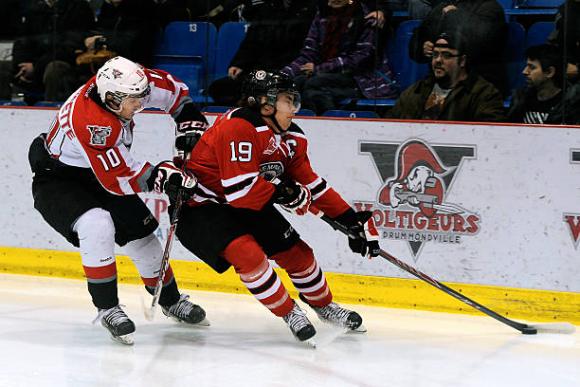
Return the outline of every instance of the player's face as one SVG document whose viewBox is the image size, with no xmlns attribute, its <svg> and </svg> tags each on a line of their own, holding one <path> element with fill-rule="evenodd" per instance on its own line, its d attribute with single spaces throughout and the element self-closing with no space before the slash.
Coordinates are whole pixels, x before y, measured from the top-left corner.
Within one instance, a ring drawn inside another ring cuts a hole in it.
<svg viewBox="0 0 580 387">
<path fill-rule="evenodd" d="M 143 98 L 128 97 L 122 100 L 120 107 L 122 108 L 118 114 L 121 117 L 128 120 L 132 119 L 135 114 L 143 110 L 145 106 L 145 99 Z"/>
<path fill-rule="evenodd" d="M 283 92 L 278 94 L 276 104 L 276 110 L 275 117 L 281 129 L 285 132 L 290 127 L 293 118 L 300 108 L 299 95 L 292 93 Z"/>
</svg>

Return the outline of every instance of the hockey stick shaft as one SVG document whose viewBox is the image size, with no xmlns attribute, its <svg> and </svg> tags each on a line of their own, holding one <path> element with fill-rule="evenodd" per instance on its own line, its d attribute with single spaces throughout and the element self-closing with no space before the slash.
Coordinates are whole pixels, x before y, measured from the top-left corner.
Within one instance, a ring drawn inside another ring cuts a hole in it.
<svg viewBox="0 0 580 387">
<path fill-rule="evenodd" d="M 535 334 L 539 330 L 534 326 L 522 323 L 506 318 L 477 302 L 460 293 L 416 269 L 381 249 L 379 255 L 391 263 L 405 271 L 435 287 L 440 290 L 461 301 L 483 313 L 525 334 Z M 333 228 L 350 237 L 354 237 L 347 227 L 337 222 L 326 215 L 320 217 Z"/>
<path fill-rule="evenodd" d="M 150 308 L 145 310 L 145 315 L 148 320 L 153 320 L 156 307 L 158 303 L 163 286 L 164 277 L 169 265 L 169 256 L 171 251 L 176 228 L 183 203 L 183 189 L 178 189 L 176 200 L 170 219 L 170 226 L 168 232 L 164 250 L 160 266 L 157 282 L 154 290 Z M 185 169 L 186 161 L 189 157 L 189 154 L 185 154 L 182 170 L 183 172 Z"/>
</svg>

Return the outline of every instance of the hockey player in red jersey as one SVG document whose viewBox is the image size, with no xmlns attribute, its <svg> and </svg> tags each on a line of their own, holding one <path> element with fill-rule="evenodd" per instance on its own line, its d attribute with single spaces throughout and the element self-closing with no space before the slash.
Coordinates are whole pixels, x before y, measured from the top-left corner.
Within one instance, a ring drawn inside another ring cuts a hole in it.
<svg viewBox="0 0 580 387">
<path fill-rule="evenodd" d="M 134 131 L 133 115 L 148 107 L 156 107 L 170 114 L 180 127 L 207 127 L 207 120 L 194 106 L 188 94 L 187 86 L 164 71 L 147 69 L 123 57 L 115 57 L 104 64 L 93 78 L 69 97 L 57 114 L 48 132 L 37 137 L 30 146 L 29 159 L 34 175 L 32 189 L 35 207 L 49 224 L 75 246 L 79 247 L 92 301 L 98 309 L 98 318 L 114 339 L 127 344 L 133 344 L 134 324 L 119 305 L 114 245 L 124 246 L 135 264 L 148 291 L 152 293 L 156 284 L 163 252 L 162 246 L 153 233 L 159 224 L 137 194 L 141 192 L 154 191 L 174 196 L 180 188 L 186 194 L 193 192 L 196 182 L 194 177 L 184 173 L 171 162 L 165 161 L 154 166 L 147 162 L 135 159 L 130 152 Z M 204 309 L 188 301 L 188 296 L 179 293 L 171 268 L 167 269 L 159 302 L 164 314 L 183 323 L 197 324 L 206 322 Z"/>
<path fill-rule="evenodd" d="M 332 302 L 332 294 L 323 273 L 310 248 L 273 205 L 278 204 L 285 210 L 298 215 L 306 214 L 311 204 L 350 228 L 359 237 L 349 240 L 351 248 L 364 256 L 378 256 L 378 234 L 369 213 L 356 213 L 326 181 L 315 173 L 310 164 L 307 153 L 307 140 L 303 132 L 292 120 L 300 105 L 300 96 L 290 78 L 283 74 L 255 70 L 249 75 L 243 86 L 242 107 L 230 111 L 223 115 L 199 138 L 186 165 L 199 181 L 194 194 L 182 211 L 176 233 L 181 243 L 218 272 L 224 272 L 231 264 L 243 283 L 254 296 L 275 315 L 283 318 L 296 338 L 301 341 L 310 340 L 317 332 L 302 310 L 289 295 L 269 260 L 273 260 L 288 273 L 302 300 L 311 307 L 323 321 L 332 323 L 346 329 L 364 331 L 361 316 Z M 182 148 L 188 133 L 176 138 L 176 147 Z"/>
</svg>

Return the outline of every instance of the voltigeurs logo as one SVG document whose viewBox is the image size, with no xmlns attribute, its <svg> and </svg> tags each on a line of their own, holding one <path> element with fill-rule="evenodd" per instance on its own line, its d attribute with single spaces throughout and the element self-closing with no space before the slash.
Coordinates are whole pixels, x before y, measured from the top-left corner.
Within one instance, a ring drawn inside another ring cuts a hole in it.
<svg viewBox="0 0 580 387">
<path fill-rule="evenodd" d="M 580 213 L 573 213 L 564 213 L 563 218 L 565 223 L 568 228 L 570 235 L 574 244 L 575 249 L 577 249 L 579 243 L 580 229 Z M 570 149 L 570 164 L 580 164 L 580 149 Z"/>
<path fill-rule="evenodd" d="M 431 145 L 421 139 L 411 139 L 401 143 L 380 143 L 364 142 L 360 144 L 360 152 L 370 153 L 384 184 L 377 194 L 377 201 L 373 202 L 355 201 L 354 205 L 359 210 L 372 210 L 378 228 L 385 239 L 400 240 L 407 242 L 416 261 L 424 242 L 433 242 L 453 244 L 460 244 L 462 236 L 469 236 L 477 234 L 480 228 L 480 216 L 473 212 L 455 203 L 448 202 L 446 198 L 463 161 L 475 157 L 476 146 L 440 145 Z"/>
</svg>

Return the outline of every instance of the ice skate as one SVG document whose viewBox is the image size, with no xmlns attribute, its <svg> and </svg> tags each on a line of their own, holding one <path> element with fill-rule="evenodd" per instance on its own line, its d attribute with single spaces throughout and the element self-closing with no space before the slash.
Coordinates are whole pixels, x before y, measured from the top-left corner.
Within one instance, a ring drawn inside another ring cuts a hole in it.
<svg viewBox="0 0 580 387">
<path fill-rule="evenodd" d="M 99 313 L 95 321 L 100 320 L 101 324 L 110 332 L 112 339 L 123 344 L 129 345 L 133 345 L 134 341 L 133 334 L 135 331 L 135 326 L 118 304 L 117 306 L 109 309 L 99 309 Z"/>
<path fill-rule="evenodd" d="M 366 328 L 362 324 L 362 317 L 357 312 L 346 309 L 333 302 L 323 307 L 311 306 L 301 293 L 299 296 L 301 300 L 309 305 L 316 313 L 321 321 L 343 328 L 348 332 L 357 332 L 362 333 L 366 332 Z"/>
<path fill-rule="evenodd" d="M 295 302 L 291 311 L 282 318 L 286 322 L 296 339 L 302 342 L 305 342 L 313 347 L 316 347 L 316 343 L 312 339 L 316 332 L 315 328 L 311 323 L 306 316 L 305 312 L 301 310 L 299 306 Z"/>
<path fill-rule="evenodd" d="M 162 306 L 162 310 L 164 314 L 178 322 L 182 322 L 188 324 L 203 326 L 209 326 L 210 324 L 206 317 L 205 311 L 199 306 L 188 301 L 189 296 L 185 294 L 181 294 L 179 301 L 169 307 Z"/>
</svg>

